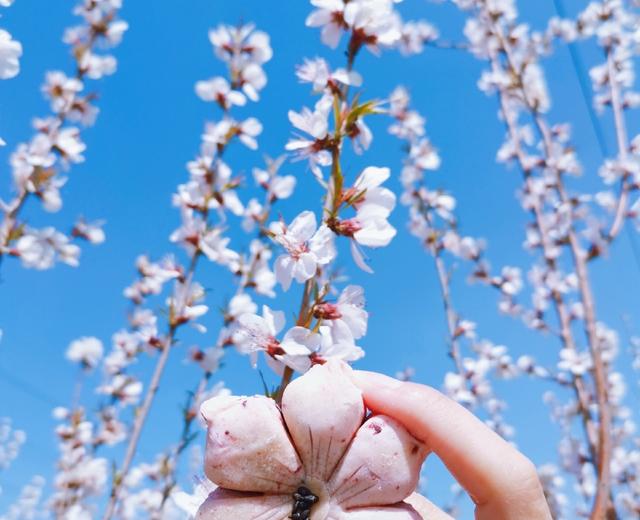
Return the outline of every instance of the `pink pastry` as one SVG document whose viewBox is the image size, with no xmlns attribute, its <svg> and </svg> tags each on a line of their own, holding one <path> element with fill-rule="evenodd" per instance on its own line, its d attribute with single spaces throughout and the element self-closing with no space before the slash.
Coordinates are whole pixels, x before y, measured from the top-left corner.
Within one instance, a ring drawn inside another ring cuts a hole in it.
<svg viewBox="0 0 640 520">
<path fill-rule="evenodd" d="M 323 365 L 318 365 L 291 383 L 284 392 L 281 410 L 272 399 L 260 396 L 246 397 L 221 396 L 210 399 L 202 405 L 201 412 L 208 425 L 208 434 L 205 461 L 205 474 L 220 487 L 210 494 L 198 511 L 197 519 L 204 520 L 376 520 L 418 520 L 423 518 L 413 507 L 403 502 L 416 488 L 421 466 L 427 454 L 426 447 L 408 433 L 404 427 L 389 417 L 378 415 L 365 419 L 365 409 L 361 393 L 351 380 L 348 366 L 340 361 L 331 361 Z"/>
</svg>

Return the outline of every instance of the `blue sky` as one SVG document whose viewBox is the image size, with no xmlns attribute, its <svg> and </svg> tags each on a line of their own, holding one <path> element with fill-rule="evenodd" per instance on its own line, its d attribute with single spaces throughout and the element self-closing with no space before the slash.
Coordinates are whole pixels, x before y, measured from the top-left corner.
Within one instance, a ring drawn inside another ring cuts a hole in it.
<svg viewBox="0 0 640 520">
<path fill-rule="evenodd" d="M 63 358 L 68 343 L 81 335 L 97 335 L 108 345 L 111 335 L 125 324 L 126 303 L 121 290 L 133 279 L 135 256 L 145 252 L 156 258 L 174 250 L 167 238 L 179 221 L 169 199 L 177 184 L 187 179 L 184 164 L 196 154 L 204 122 L 220 115 L 211 105 L 202 102 L 194 95 L 194 82 L 223 72 L 222 64 L 214 58 L 207 37 L 208 29 L 218 24 L 251 21 L 271 35 L 275 58 L 264 67 L 270 79 L 259 104 L 250 104 L 236 113 L 240 116 L 256 115 L 265 125 L 256 154 L 236 146 L 227 159 L 235 172 L 249 175 L 252 167 L 262 163 L 261 154 L 280 155 L 291 130 L 286 111 L 314 103 L 305 85 L 298 84 L 293 68 L 305 57 L 324 56 L 336 68 L 345 62 L 341 53 L 321 46 L 318 32 L 303 25 L 311 6 L 303 1 L 274 2 L 209 0 L 138 2 L 127 0 L 121 16 L 131 25 L 117 51 L 119 72 L 98 83 L 100 113 L 96 126 L 84 133 L 86 162 L 74 167 L 63 193 L 64 209 L 57 215 L 44 214 L 32 204 L 25 213 L 33 224 L 53 223 L 66 228 L 77 215 L 106 220 L 107 243 L 83 249 L 80 268 L 61 266 L 46 272 L 26 271 L 14 259 L 3 263 L 0 287 L 0 327 L 5 332 L 0 348 L 0 416 L 10 416 L 30 437 L 9 475 L 0 474 L 0 512 L 34 473 L 51 477 L 56 454 L 51 407 L 70 403 L 76 372 Z M 427 117 L 427 131 L 444 160 L 441 170 L 432 174 L 432 185 L 450 190 L 457 197 L 462 233 L 487 239 L 492 265 L 528 265 L 528 255 L 521 247 L 526 219 L 515 197 L 520 181 L 519 172 L 495 163 L 495 153 L 505 133 L 496 116 L 497 104 L 475 88 L 482 64 L 464 51 L 430 49 L 411 59 L 390 51 L 377 58 L 363 52 L 356 67 L 363 75 L 365 96 L 382 98 L 400 83 L 408 87 L 416 107 Z M 365 286 L 370 314 L 369 334 L 362 343 L 368 354 L 357 367 L 391 373 L 411 364 L 418 380 L 438 387 L 451 365 L 446 355 L 444 317 L 432 261 L 405 229 L 406 210 L 399 206 L 391 220 L 400 231 L 390 247 L 372 253 L 374 276 L 358 272 L 347 254 L 338 259 L 355 282 Z M 2 23 L 24 46 L 21 75 L 0 85 L 0 133 L 9 145 L 0 151 L 0 197 L 10 193 L 9 153 L 15 144 L 30 137 L 30 119 L 49 110 L 38 89 L 46 69 L 70 70 L 72 61 L 61 39 L 62 29 L 73 22 L 71 1 L 20 0 L 3 15 Z M 465 270 L 460 268 L 454 282 L 454 301 L 464 316 L 479 323 L 479 335 L 510 348 L 514 356 L 529 352 L 551 363 L 558 348 L 552 339 L 528 331 L 522 324 L 497 314 L 493 290 L 465 284 Z M 595 191 L 600 185 L 597 172 L 601 157 L 566 49 L 562 48 L 546 63 L 553 103 L 551 121 L 572 121 L 577 149 L 586 172 L 580 186 Z M 629 238 L 623 234 L 611 251 L 611 260 L 599 262 L 592 268 L 600 318 L 623 333 L 622 315 L 626 313 L 634 323 L 640 314 L 640 272 L 632 257 Z M 179 437 L 179 406 L 198 373 L 183 363 L 187 347 L 200 338 L 188 333 L 175 351 L 144 436 L 140 457 L 147 460 Z M 522 381 L 497 385 L 509 394 L 508 420 L 516 426 L 518 445 L 537 463 L 555 460 L 555 427 L 549 427 L 540 384 Z M 361 158 L 348 154 L 343 169 L 353 176 L 365 165 L 388 166 L 398 175 L 402 158 L 399 143 L 386 133 L 386 120 L 372 122 L 375 137 L 371 150 Z M 464 19 L 452 6 L 407 0 L 400 6 L 405 19 L 424 18 L 436 24 L 446 38 L 460 41 Z M 282 171 L 300 179 L 295 198 L 279 207 L 288 219 L 304 208 L 319 208 L 320 191 L 302 163 L 288 163 Z M 231 354 L 219 375 L 235 393 L 261 392 L 261 381 L 245 359 Z M 209 289 L 212 309 L 234 290 L 228 275 L 213 266 L 201 270 L 200 280 Z M 554 12 L 552 0 L 525 3 L 522 16 L 538 28 Z M 436 503 L 446 499 L 448 482 L 434 466 L 429 490 Z M 295 293 L 273 305 L 293 314 Z M 610 149 L 614 149 L 609 115 L 602 118 Z M 213 343 L 218 319 L 213 312 L 208 323 Z M 588 64 L 597 56 L 588 45 L 581 50 Z M 638 406 L 637 384 L 631 384 L 632 404 Z M 144 361 L 136 369 L 147 375 L 151 364 Z M 631 124 L 631 136 L 640 130 L 638 117 Z M 83 396 L 89 409 L 96 402 L 92 395 Z M 579 3 L 566 1 L 570 13 Z"/>
</svg>

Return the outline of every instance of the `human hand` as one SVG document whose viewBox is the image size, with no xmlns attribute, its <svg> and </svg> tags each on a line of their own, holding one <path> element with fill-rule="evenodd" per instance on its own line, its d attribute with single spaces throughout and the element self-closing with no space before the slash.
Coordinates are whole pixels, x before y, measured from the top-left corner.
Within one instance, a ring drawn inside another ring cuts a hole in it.
<svg viewBox="0 0 640 520">
<path fill-rule="evenodd" d="M 362 390 L 366 406 L 375 413 L 384 414 L 400 422 L 413 436 L 422 441 L 438 456 L 475 503 L 477 520 L 551 520 L 551 515 L 535 467 L 527 458 L 463 407 L 434 389 L 420 384 L 404 382 L 376 373 L 361 371 L 354 371 L 354 382 Z M 406 500 L 427 520 L 451 520 L 450 516 L 417 494 Z"/>
</svg>

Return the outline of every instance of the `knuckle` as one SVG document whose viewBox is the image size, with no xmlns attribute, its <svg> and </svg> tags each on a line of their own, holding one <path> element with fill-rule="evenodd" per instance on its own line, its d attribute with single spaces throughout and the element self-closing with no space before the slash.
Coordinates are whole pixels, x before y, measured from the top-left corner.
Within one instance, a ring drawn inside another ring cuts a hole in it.
<svg viewBox="0 0 640 520">
<path fill-rule="evenodd" d="M 542 488 L 538 476 L 536 466 L 525 456 L 518 451 L 510 470 L 509 482 L 511 482 L 509 492 L 513 496 L 521 498 L 536 498 L 542 494 Z"/>
</svg>

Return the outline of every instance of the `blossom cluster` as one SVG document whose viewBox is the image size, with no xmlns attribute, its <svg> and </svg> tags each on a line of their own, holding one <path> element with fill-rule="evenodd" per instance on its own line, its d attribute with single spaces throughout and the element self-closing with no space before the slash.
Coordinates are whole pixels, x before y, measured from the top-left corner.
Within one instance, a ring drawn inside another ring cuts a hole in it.
<svg viewBox="0 0 640 520">
<path fill-rule="evenodd" d="M 42 499 L 44 494 L 45 480 L 42 476 L 37 475 L 33 477 L 29 483 L 23 486 L 17 499 L 9 506 L 4 514 L 0 516 L 0 520 L 34 520 L 42 517 Z"/>
<path fill-rule="evenodd" d="M 484 244 L 482 240 L 460 235 L 455 214 L 456 200 L 452 195 L 441 190 L 432 190 L 427 175 L 440 167 L 440 157 L 426 135 L 425 118 L 410 106 L 410 95 L 405 87 L 397 87 L 390 95 L 388 112 L 393 121 L 389 128 L 389 132 L 405 143 L 407 152 L 401 175 L 403 190 L 400 200 L 409 210 L 409 230 L 434 258 L 438 280 L 445 309 L 448 332 L 449 355 L 454 362 L 455 370 L 446 373 L 444 379 L 444 392 L 455 400 L 477 412 L 486 411 L 486 423 L 499 434 L 507 438 L 513 435 L 513 428 L 504 420 L 503 413 L 507 406 L 506 402 L 496 396 L 490 378 L 492 374 L 505 379 L 510 379 L 520 373 L 517 363 L 513 361 L 506 348 L 478 338 L 476 332 L 476 323 L 464 318 L 455 310 L 450 288 L 451 273 L 454 268 L 447 265 L 447 254 L 450 258 L 469 262 L 474 276 L 480 271 L 486 271 L 487 267 L 482 258 Z M 518 292 L 520 285 L 517 274 L 511 283 L 513 294 Z M 462 349 L 467 345 L 468 354 Z"/>
<path fill-rule="evenodd" d="M 20 42 L 13 39 L 12 35 L 4 29 L 0 29 L 0 79 L 4 80 L 12 78 L 19 74 L 20 68 L 20 64 L 19 60 L 22 55 L 23 50 Z M 0 0 L 0 7 L 8 7 L 12 5 L 13 0 Z M 0 146 L 7 144 L 0 137 Z"/>
<path fill-rule="evenodd" d="M 21 447 L 24 443 L 26 439 L 26 433 L 21 430 L 17 430 L 12 427 L 12 423 L 10 419 L 6 417 L 0 418 L 0 470 L 5 470 L 9 468 L 14 459 L 18 456 Z"/>
<path fill-rule="evenodd" d="M 35 133 L 29 142 L 18 144 L 10 159 L 15 194 L 9 201 L 0 201 L 0 258 L 7 256 L 18 257 L 26 268 L 50 269 L 57 261 L 77 267 L 81 248 L 74 242 L 77 238 L 97 245 L 105 240 L 100 222 L 88 222 L 80 217 L 67 234 L 49 226 L 35 228 L 28 225 L 21 215 L 28 199 L 38 200 L 46 212 L 58 212 L 62 206 L 61 189 L 68 180 L 65 173 L 72 165 L 84 161 L 85 145 L 81 137 L 81 128 L 94 124 L 99 109 L 94 105 L 95 93 L 85 91 L 86 80 L 96 80 L 115 72 L 117 63 L 114 56 L 98 50 L 118 46 L 129 25 L 116 17 L 122 6 L 122 0 L 83 0 L 74 8 L 74 14 L 82 19 L 82 23 L 66 29 L 63 39 L 71 48 L 76 68 L 72 76 L 57 70 L 48 72 L 41 90 L 50 103 L 51 115 L 33 119 Z"/>
<path fill-rule="evenodd" d="M 508 135 L 497 156 L 498 161 L 517 164 L 524 178 L 520 198 L 523 210 L 532 217 L 526 233 L 525 248 L 540 255 L 527 274 L 531 298 L 531 309 L 511 305 L 530 327 L 557 335 L 561 345 L 556 370 L 540 367 L 530 355 L 519 360 L 521 369 L 533 376 L 556 381 L 561 387 L 573 389 L 565 404 L 548 392 L 546 398 L 562 431 L 559 447 L 562 470 L 575 479 L 576 488 L 584 501 L 577 506 L 577 513 L 599 516 L 637 511 L 637 488 L 626 476 L 634 473 L 637 448 L 631 435 L 635 428 L 630 410 L 624 403 L 625 387 L 623 375 L 613 367 L 619 351 L 617 334 L 597 318 L 589 273 L 588 263 L 603 255 L 626 221 L 635 217 L 631 195 L 637 190 L 633 144 L 627 137 L 624 111 L 633 106 L 631 62 L 634 16 L 622 1 L 591 2 L 575 21 L 554 18 L 545 33 L 537 33 L 519 21 L 515 3 L 511 1 L 453 0 L 459 7 L 471 13 L 465 29 L 472 53 L 491 65 L 482 74 L 478 86 L 485 93 L 497 96 Z M 619 184 L 619 193 L 603 192 L 594 195 L 569 192 L 567 178 L 580 176 L 582 172 L 568 124 L 549 125 L 547 119 L 551 101 L 540 61 L 550 48 L 553 38 L 559 37 L 571 42 L 593 36 L 604 51 L 606 63 L 591 70 L 597 108 L 610 107 L 613 113 L 618 151 L 617 158 L 606 160 L 600 172 L 606 184 Z M 558 482 L 552 471 L 545 471 L 550 494 Z M 612 217 L 601 218 L 592 202 L 610 210 Z M 558 495 L 554 505 L 561 510 L 567 497 Z M 587 348 L 583 348 L 578 325 L 584 328 Z M 491 276 L 483 272 L 479 279 L 491 281 Z M 575 423 L 580 425 L 581 435 L 576 435 Z M 609 500 L 612 488 L 615 501 Z"/>
<path fill-rule="evenodd" d="M 84 410 L 80 407 L 72 409 L 59 407 L 54 410 L 54 416 L 60 423 L 56 429 L 60 453 L 56 475 L 54 482 L 55 491 L 50 499 L 49 506 L 56 516 L 60 518 L 90 518 L 95 514 L 95 510 L 88 503 L 88 499 L 98 496 L 103 493 L 106 484 L 108 471 L 108 459 L 95 456 L 94 449 L 97 445 L 96 433 L 94 425 L 85 415 Z"/>
<path fill-rule="evenodd" d="M 454 363 L 443 378 L 444 393 L 480 415 L 500 436 L 516 441 L 515 431 L 506 419 L 509 401 L 499 394 L 495 380 L 527 376 L 544 382 L 544 400 L 559 431 L 558 463 L 540 465 L 539 474 L 554 518 L 634 516 L 640 509 L 640 449 L 623 373 L 617 367 L 622 350 L 618 334 L 597 315 L 590 263 L 605 255 L 627 221 L 639 221 L 640 137 L 629 137 L 625 116 L 640 104 L 635 88 L 634 61 L 639 51 L 638 14 L 625 0 L 592 1 L 573 19 L 554 17 L 541 32 L 520 21 L 515 0 L 450 0 L 467 15 L 465 49 L 487 64 L 478 81 L 479 90 L 496 98 L 506 136 L 497 153 L 497 161 L 518 168 L 523 178 L 517 198 L 529 219 L 523 243 L 532 260 L 529 269 L 506 265 L 494 272 L 484 240 L 463 234 L 453 194 L 433 187 L 431 172 L 440 169 L 441 157 L 427 135 L 424 116 L 412 107 L 408 89 L 398 86 L 386 100 L 365 99 L 364 78 L 355 63 L 364 47 L 376 55 L 393 48 L 408 56 L 439 45 L 437 29 L 425 21 L 403 21 L 398 11 L 402 0 L 312 0 L 306 26 L 319 28 L 321 41 L 333 50 L 343 44 L 346 63 L 334 67 L 329 58 L 305 58 L 294 74 L 315 96 L 309 105 L 287 111 L 293 131 L 283 154 L 252 168 L 249 180 L 232 165 L 226 150 L 239 144 L 252 158 L 265 125 L 255 115 L 239 119 L 237 109 L 259 101 L 268 82 L 267 73 L 273 54 L 269 35 L 250 24 L 220 25 L 208 32 L 213 54 L 224 64 L 225 72 L 195 83 L 195 95 L 218 110 L 219 118 L 205 122 L 197 154 L 186 166 L 188 177 L 170 197 L 180 221 L 168 239 L 178 250 L 156 260 L 142 254 L 135 261 L 136 277 L 123 293 L 130 307 L 126 326 L 115 332 L 106 351 L 100 339 L 86 335 L 70 343 L 65 356 L 78 367 L 78 382 L 72 405 L 54 410 L 60 457 L 47 506 L 58 519 L 94 518 L 107 495 L 103 519 L 180 518 L 217 505 L 206 498 L 216 485 L 203 477 L 192 489 L 178 477 L 199 430 L 199 411 L 206 400 L 238 404 L 217 375 L 230 349 L 246 357 L 254 368 L 264 362 L 282 379 L 275 389 L 265 388 L 271 408 L 294 393 L 288 386 L 296 372 L 310 381 L 315 373 L 362 358 L 370 317 L 363 286 L 348 283 L 336 267 L 340 253 L 349 250 L 357 268 L 373 274 L 368 251 L 389 246 L 398 232 L 389 221 L 398 199 L 408 212 L 408 229 L 433 258 L 447 329 L 446 353 Z M 74 11 L 83 22 L 64 33 L 77 65 L 75 75 L 49 71 L 43 88 L 53 116 L 36 120 L 33 140 L 18 146 L 11 158 L 16 197 L 1 206 L 0 256 L 17 256 L 27 268 L 48 269 L 57 261 L 76 266 L 80 252 L 74 238 L 100 244 L 105 238 L 100 224 L 79 220 L 68 235 L 50 227 L 34 229 L 20 215 L 28 199 L 38 199 L 46 211 L 59 211 L 65 169 L 82 161 L 85 148 L 79 129 L 92 124 L 98 111 L 84 84 L 115 72 L 116 58 L 99 50 L 118 45 L 128 25 L 117 17 L 122 0 L 83 0 Z M 618 152 L 605 159 L 599 173 L 607 188 L 594 194 L 574 191 L 583 170 L 568 124 L 551 124 L 551 97 L 542 62 L 558 42 L 573 45 L 592 38 L 605 58 L 590 69 L 596 111 L 612 113 Z M 461 265 L 475 281 L 497 290 L 498 310 L 559 341 L 557 357 L 544 366 L 536 352 L 520 352 L 478 337 L 480 326 L 458 311 L 452 278 Z M 138 453 L 143 431 L 173 352 L 185 346 L 182 356 L 196 373 L 180 411 L 181 430 L 175 442 L 143 461 Z M 391 116 L 390 131 L 405 147 L 398 197 L 390 187 L 394 168 L 365 162 L 352 176 L 344 156 L 352 152 L 363 159 L 374 141 L 373 117 Z M 308 169 L 322 202 L 313 208 L 305 191 L 304 205 L 295 215 L 280 214 L 274 207 L 295 194 L 299 177 Z M 43 481 L 33 480 L 6 518 L 35 516 L 43 494 Z M 0 79 L 17 73 L 21 46 L 0 30 Z M 7 423 L 0 423 L 0 470 L 14 458 L 22 441 Z M 214 305 L 203 266 L 210 272 L 233 279 L 236 290 Z M 83 406 L 83 383 L 97 378 L 98 407 Z M 155 367 L 149 381 L 142 379 L 140 367 L 151 360 Z M 284 308 L 284 292 L 300 299 L 293 311 Z M 631 339 L 635 368 L 640 367 L 639 341 Z M 415 370 L 409 366 L 398 377 L 412 379 Z M 109 457 L 122 453 L 122 459 L 110 468 Z M 289 494 L 279 507 L 291 513 Z M 460 486 L 453 488 L 454 501 L 464 494 Z M 307 409 L 303 400 L 294 399 L 295 407 Z M 257 431 L 242 429 L 253 440 Z"/>
<path fill-rule="evenodd" d="M 312 0 L 311 4 L 317 8 L 307 17 L 306 24 L 311 27 L 321 27 L 321 37 L 323 43 L 334 49 L 338 46 L 344 33 L 348 34 L 349 40 L 347 48 L 350 62 L 354 59 L 361 48 L 365 47 L 376 55 L 384 48 L 397 48 L 405 55 L 421 53 L 425 45 L 434 41 L 438 36 L 437 28 L 425 21 L 416 21 L 404 22 L 395 6 L 398 0 L 357 0 L 353 1 L 337 0 Z"/>
<path fill-rule="evenodd" d="M 634 61 L 640 54 L 637 28 L 640 21 L 640 14 L 627 6 L 625 2 L 612 0 L 603 2 L 591 2 L 579 15 L 574 23 L 576 38 L 580 39 L 595 38 L 605 54 L 605 61 L 592 67 L 589 72 L 594 93 L 594 105 L 600 113 L 608 106 L 612 109 L 615 121 L 618 152 L 616 156 L 606 159 L 598 172 L 607 186 L 618 186 L 618 194 L 610 189 L 598 192 L 594 197 L 595 202 L 614 218 L 610 227 L 596 225 L 590 236 L 598 254 L 602 254 L 618 233 L 625 220 L 630 219 L 639 227 L 640 205 L 640 134 L 630 138 L 624 120 L 626 111 L 640 108 L 640 93 L 634 89 L 635 76 Z M 571 34 L 564 39 L 570 40 Z"/>
<path fill-rule="evenodd" d="M 204 289 L 195 279 L 197 265 L 203 257 L 229 271 L 239 283 L 236 293 L 223 308 L 224 325 L 212 347 L 192 346 L 187 358 L 202 369 L 201 376 L 183 411 L 186 437 L 151 464 L 133 468 L 129 454 L 115 475 L 106 518 L 116 512 L 162 510 L 170 497 L 180 492 L 175 479 L 177 459 L 188 443 L 195 413 L 203 399 L 222 390 L 217 385 L 208 391 L 208 379 L 218 368 L 225 349 L 232 346 L 255 361 L 258 352 L 264 352 L 268 364 L 287 379 L 293 370 L 302 372 L 333 357 L 353 362 L 365 353 L 356 343 L 367 332 L 367 315 L 362 287 L 350 285 L 336 293 L 331 266 L 339 249 L 334 245 L 341 237 L 349 241 L 357 265 L 371 272 L 360 248 L 387 246 L 397 231 L 387 221 L 395 205 L 395 195 L 382 184 L 391 176 L 388 168 L 367 166 L 351 184 L 346 183 L 339 164 L 344 140 L 349 138 L 358 154 L 370 145 L 372 134 L 363 119 L 377 112 L 376 101 L 360 102 L 358 96 L 349 96 L 348 88 L 362 83 L 350 59 L 347 68 L 333 74 L 324 60 L 307 60 L 298 70 L 298 78 L 313 85 L 313 91 L 320 96 L 314 110 L 290 111 L 289 118 L 296 129 L 308 132 L 311 138 L 296 136 L 286 147 L 308 161 L 326 191 L 322 221 L 318 224 L 314 211 L 304 211 L 288 222 L 271 218 L 274 202 L 292 196 L 296 182 L 295 176 L 279 174 L 284 159 L 268 159 L 265 168 L 253 168 L 254 179 L 264 198 L 251 197 L 246 204 L 241 196 L 242 183 L 222 157 L 234 139 L 254 150 L 263 125 L 254 117 L 239 121 L 232 115 L 232 108 L 257 100 L 267 81 L 263 67 L 272 56 L 268 35 L 250 26 L 221 26 L 208 33 L 215 53 L 227 66 L 227 77 L 216 77 L 196 83 L 196 94 L 205 102 L 214 102 L 224 114 L 219 121 L 206 123 L 199 155 L 187 165 L 189 180 L 173 195 L 173 203 L 180 210 L 181 222 L 169 239 L 185 250 L 189 261 L 184 265 L 174 256 L 155 262 L 141 256 L 137 263 L 138 277 L 124 292 L 131 302 L 130 327 L 114 336 L 113 349 L 102 362 L 107 376 L 99 390 L 110 398 L 112 429 L 122 432 L 122 409 L 144 399 L 131 427 L 128 453 L 134 453 L 140 430 L 158 385 L 155 377 L 146 390 L 130 369 L 141 353 L 158 354 L 159 375 L 181 327 L 188 324 L 205 333 L 204 317 L 208 312 Z M 275 297 L 278 283 L 286 292 L 294 280 L 304 286 L 300 311 L 295 325 L 277 339 L 284 324 L 283 314 L 264 304 L 261 316 L 250 292 L 259 297 Z M 244 232 L 258 231 L 244 252 L 232 244 L 226 230 L 237 217 Z M 160 332 L 160 315 L 148 308 L 149 299 L 163 296 L 170 281 L 173 287 L 166 301 L 167 332 Z M 84 366 L 94 363 L 88 359 L 99 350 L 86 344 L 83 353 L 75 352 L 74 358 Z M 330 129 L 328 106 L 339 106 Z M 324 179 L 320 167 L 332 166 L 328 181 Z M 155 481 L 154 491 L 139 486 L 144 481 Z M 322 136 L 317 126 L 327 127 Z"/>
<path fill-rule="evenodd" d="M 274 262 L 275 278 L 286 292 L 294 282 L 303 285 L 302 301 L 295 325 L 287 330 L 278 338 L 284 327 L 284 314 L 264 305 L 261 316 L 252 311 L 240 315 L 237 320 L 237 331 L 229 337 L 241 352 L 251 355 L 255 364 L 258 352 L 264 352 L 268 363 L 278 372 L 294 371 L 305 372 L 314 364 L 323 363 L 332 357 L 354 362 L 365 353 L 355 342 L 366 334 L 368 316 L 362 287 L 346 286 L 335 300 L 330 296 L 337 291 L 330 269 L 338 254 L 337 241 L 348 239 L 356 265 L 371 273 L 361 247 L 386 247 L 397 233 L 387 220 L 396 203 L 396 195 L 383 185 L 390 175 L 389 168 L 373 166 L 365 167 L 352 183 L 346 184 L 340 163 L 344 140 L 350 140 L 356 153 L 361 155 L 370 145 L 373 137 L 365 118 L 378 112 L 376 100 L 361 102 L 357 97 L 349 98 L 349 89 L 361 86 L 363 78 L 352 68 L 359 47 L 349 56 L 347 66 L 333 71 L 324 59 L 306 60 L 296 71 L 301 82 L 311 84 L 313 93 L 319 97 L 312 109 L 304 106 L 300 112 L 289 111 L 289 119 L 298 134 L 287 143 L 286 149 L 294 152 L 294 158 L 307 160 L 310 169 L 325 191 L 322 219 L 319 224 L 315 211 L 304 210 L 289 222 L 280 219 L 265 226 L 265 234 L 281 252 Z M 320 15 L 317 11 L 307 21 L 308 25 L 315 23 Z M 362 25 L 362 31 L 373 30 L 375 23 Z M 323 169 L 328 167 L 330 171 L 327 178 Z"/>
</svg>

